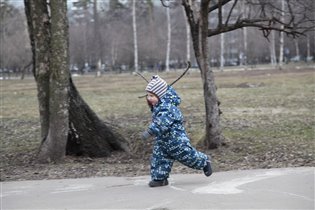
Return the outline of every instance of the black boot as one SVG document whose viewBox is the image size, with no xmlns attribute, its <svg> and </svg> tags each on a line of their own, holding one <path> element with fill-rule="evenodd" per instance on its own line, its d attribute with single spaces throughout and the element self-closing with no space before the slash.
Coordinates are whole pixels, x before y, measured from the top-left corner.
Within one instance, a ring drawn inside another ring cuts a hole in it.
<svg viewBox="0 0 315 210">
<path fill-rule="evenodd" d="M 168 185 L 168 180 L 166 179 L 162 180 L 153 180 L 149 182 L 149 186 L 152 187 L 157 187 L 164 186 Z"/>
<path fill-rule="evenodd" d="M 212 169 L 210 160 L 208 160 L 206 161 L 206 165 L 203 169 L 204 173 L 208 178 L 212 173 Z"/>
</svg>

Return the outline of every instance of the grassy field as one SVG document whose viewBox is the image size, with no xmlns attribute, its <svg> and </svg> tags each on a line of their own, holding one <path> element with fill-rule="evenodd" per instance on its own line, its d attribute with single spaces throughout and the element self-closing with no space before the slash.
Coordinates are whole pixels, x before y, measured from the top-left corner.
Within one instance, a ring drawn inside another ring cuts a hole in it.
<svg viewBox="0 0 315 210">
<path fill-rule="evenodd" d="M 315 166 L 314 155 L 315 125 L 315 70 L 310 68 L 297 69 L 293 67 L 285 70 L 258 70 L 219 72 L 215 72 L 215 78 L 218 89 L 217 93 L 221 104 L 221 124 L 223 133 L 226 138 L 227 145 L 218 149 L 205 152 L 213 157 L 215 171 L 241 169 L 302 166 Z M 97 159 L 70 157 L 63 164 L 45 166 L 36 163 L 36 154 L 39 143 L 39 131 L 37 95 L 36 85 L 33 79 L 1 81 L 1 170 L 1 180 L 37 179 L 50 178 L 120 175 L 123 169 L 116 165 L 117 161 L 130 167 L 128 175 L 139 175 L 148 173 L 147 168 L 151 147 L 150 143 L 140 141 L 139 135 L 146 127 L 150 120 L 150 113 L 144 100 L 137 97 L 143 95 L 146 82 L 137 76 L 129 74 L 111 74 L 96 78 L 92 76 L 75 77 L 74 81 L 84 99 L 101 118 L 119 127 L 121 132 L 130 143 L 133 151 L 140 156 L 134 158 L 119 154 L 109 158 L 101 158 Z M 182 100 L 181 108 L 185 117 L 187 131 L 194 145 L 204 136 L 204 107 L 203 94 L 200 74 L 193 71 L 174 85 Z M 182 72 L 163 73 L 159 74 L 169 83 L 176 79 Z M 193 172 L 180 165 L 175 165 L 173 171 L 180 173 Z M 76 176 L 63 172 L 65 168 L 80 171 Z M 150 78 L 151 74 L 145 73 L 146 78 Z"/>
</svg>

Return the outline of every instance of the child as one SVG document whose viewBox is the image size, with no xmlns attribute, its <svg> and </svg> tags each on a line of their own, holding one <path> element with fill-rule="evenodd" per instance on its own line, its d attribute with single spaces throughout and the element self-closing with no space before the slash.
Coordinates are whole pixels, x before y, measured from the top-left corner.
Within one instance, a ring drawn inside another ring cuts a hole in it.
<svg viewBox="0 0 315 210">
<path fill-rule="evenodd" d="M 192 147 L 183 125 L 183 115 L 178 107 L 180 103 L 180 98 L 175 91 L 172 86 L 168 86 L 166 82 L 157 75 L 154 75 L 146 87 L 147 95 L 147 102 L 151 109 L 152 113 L 152 121 L 147 130 L 142 133 L 142 139 L 145 140 L 152 136 L 155 136 L 155 141 L 153 149 L 153 153 L 151 159 L 151 180 L 148 185 L 151 187 L 155 187 L 168 185 L 168 178 L 174 161 L 176 160 L 185 165 L 191 168 L 202 170 L 206 176 L 210 176 L 212 172 L 211 164 L 208 156 Z"/>
</svg>

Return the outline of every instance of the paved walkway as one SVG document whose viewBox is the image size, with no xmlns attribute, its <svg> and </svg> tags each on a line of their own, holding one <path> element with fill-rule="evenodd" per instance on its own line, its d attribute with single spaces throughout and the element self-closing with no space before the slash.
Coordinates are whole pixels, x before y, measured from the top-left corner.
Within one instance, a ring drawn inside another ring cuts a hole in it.
<svg viewBox="0 0 315 210">
<path fill-rule="evenodd" d="M 211 177 L 206 177 L 202 174 L 172 175 L 169 180 L 170 186 L 155 188 L 149 188 L 147 184 L 149 180 L 149 176 L 141 177 L 111 177 L 76 179 L 29 181 L 7 182 L 1 182 L 1 209 L 135 209 L 158 210 L 189 209 L 314 209 L 314 168 L 297 168 L 254 170 L 234 171 L 214 173 Z"/>
</svg>

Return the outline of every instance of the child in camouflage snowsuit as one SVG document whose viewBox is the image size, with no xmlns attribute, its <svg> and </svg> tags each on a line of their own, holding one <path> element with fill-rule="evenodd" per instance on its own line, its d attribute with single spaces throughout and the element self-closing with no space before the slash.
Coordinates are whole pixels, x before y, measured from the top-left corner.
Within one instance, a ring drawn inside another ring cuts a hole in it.
<svg viewBox="0 0 315 210">
<path fill-rule="evenodd" d="M 167 83 L 157 75 L 153 76 L 146 88 L 147 94 L 147 100 L 148 104 L 151 108 L 152 114 L 152 122 L 146 131 L 142 135 L 143 140 L 147 139 L 151 136 L 155 136 L 155 141 L 153 149 L 153 153 L 151 159 L 151 180 L 149 184 L 150 187 L 164 186 L 168 184 L 167 178 L 168 179 L 174 160 L 176 160 L 185 165 L 191 168 L 202 170 L 206 176 L 210 176 L 212 173 L 211 164 L 208 156 L 192 147 L 183 125 L 183 115 L 178 107 L 180 103 L 180 98 L 172 87 L 167 85 Z"/>
</svg>

